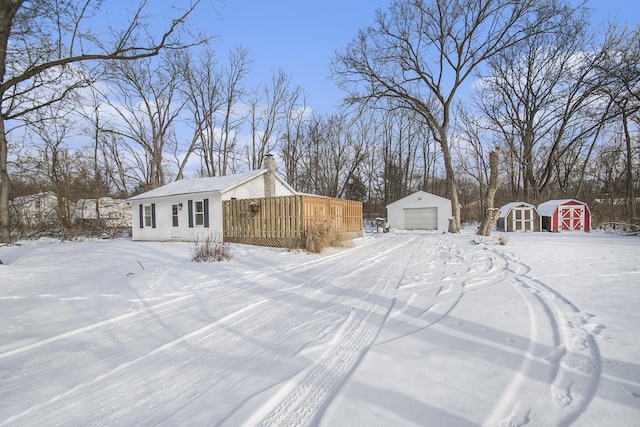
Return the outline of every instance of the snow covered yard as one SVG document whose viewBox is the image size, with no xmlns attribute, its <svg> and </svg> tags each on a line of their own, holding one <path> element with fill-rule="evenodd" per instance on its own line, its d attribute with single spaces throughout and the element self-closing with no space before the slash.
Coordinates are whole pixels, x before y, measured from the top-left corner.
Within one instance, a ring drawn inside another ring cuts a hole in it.
<svg viewBox="0 0 640 427">
<path fill-rule="evenodd" d="M 233 259 L 227 263 L 200 264 L 189 261 L 190 244 L 95 240 L 78 243 L 43 241 L 0 247 L 0 364 L 0 425 L 216 425 L 519 426 L 632 426 L 640 421 L 640 239 L 602 233 L 509 234 L 507 246 L 497 245 L 497 233 L 491 238 L 479 238 L 467 229 L 459 235 L 429 233 L 373 235 L 358 240 L 354 248 L 336 249 L 317 255 L 238 245 L 232 246 Z"/>
</svg>

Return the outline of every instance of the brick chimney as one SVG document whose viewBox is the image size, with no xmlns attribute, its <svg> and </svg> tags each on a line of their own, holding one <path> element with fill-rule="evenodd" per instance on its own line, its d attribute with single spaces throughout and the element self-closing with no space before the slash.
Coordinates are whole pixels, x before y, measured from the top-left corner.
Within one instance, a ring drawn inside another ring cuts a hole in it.
<svg viewBox="0 0 640 427">
<path fill-rule="evenodd" d="M 265 167 L 267 171 L 264 175 L 264 189 L 265 197 L 271 197 L 276 195 L 275 177 L 276 173 L 276 164 L 275 159 L 272 154 L 266 154 L 264 160 Z"/>
</svg>

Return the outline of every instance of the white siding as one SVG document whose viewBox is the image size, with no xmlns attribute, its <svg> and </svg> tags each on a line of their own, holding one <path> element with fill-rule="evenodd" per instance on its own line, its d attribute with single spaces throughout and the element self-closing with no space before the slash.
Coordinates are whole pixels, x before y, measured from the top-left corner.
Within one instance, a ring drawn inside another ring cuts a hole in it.
<svg viewBox="0 0 640 427">
<path fill-rule="evenodd" d="M 275 195 L 278 196 L 294 195 L 296 193 L 292 191 L 291 191 L 288 186 L 286 186 L 278 179 L 276 179 L 275 186 Z"/>
<path fill-rule="evenodd" d="M 233 198 L 238 199 L 260 198 L 265 197 L 264 176 L 261 175 L 251 180 L 229 190 L 223 193 L 222 200 L 229 200 Z M 276 190 L 275 196 L 293 195 L 294 193 L 278 179 L 276 179 L 275 192 Z"/>
<path fill-rule="evenodd" d="M 164 241 L 171 240 L 192 241 L 207 237 L 211 237 L 217 240 L 221 240 L 222 234 L 221 201 L 219 193 L 212 192 L 168 197 L 132 202 L 132 215 L 133 219 L 132 240 L 151 241 Z M 189 217 L 188 200 L 199 201 L 209 199 L 209 227 L 194 224 L 193 227 L 189 227 Z M 140 228 L 139 207 L 151 204 L 155 203 L 155 210 L 156 228 L 146 227 Z M 173 227 L 173 212 L 171 207 L 175 204 L 182 204 L 182 208 L 178 210 L 178 227 Z"/>
<path fill-rule="evenodd" d="M 264 180 L 263 176 L 260 176 L 223 193 L 222 198 L 224 200 L 229 200 L 233 198 L 239 199 L 243 199 L 264 197 Z"/>
<path fill-rule="evenodd" d="M 221 194 L 220 191 L 201 192 L 192 194 L 170 195 L 140 200 L 131 200 L 133 225 L 132 230 L 132 240 L 163 241 L 172 240 L 191 241 L 208 237 L 221 241 L 223 234 L 222 207 L 222 201 L 234 198 L 241 199 L 259 198 L 264 197 L 264 178 L 262 174 L 248 181 L 233 187 Z M 193 227 L 189 227 L 189 217 L 188 200 L 199 201 L 209 199 L 209 227 L 193 224 Z M 140 228 L 139 211 L 139 205 L 149 205 L 155 203 L 156 228 L 146 227 Z M 289 195 L 294 194 L 288 187 L 276 179 L 276 195 Z M 178 212 L 178 227 L 173 227 L 172 204 L 182 204 L 182 208 Z"/>
<path fill-rule="evenodd" d="M 415 229 L 415 223 L 405 224 L 405 210 L 418 209 L 423 209 L 426 216 L 425 223 L 429 221 L 429 217 L 433 217 L 435 208 L 435 215 L 437 219 L 437 230 L 447 230 L 449 218 L 451 217 L 451 204 L 450 200 L 425 192 L 419 191 L 388 205 L 387 211 L 389 227 L 393 229 L 405 230 L 406 229 Z M 421 226 L 420 230 L 427 227 Z M 412 218 L 410 210 L 409 217 Z M 420 211 L 412 211 L 415 213 Z M 415 218 L 410 221 L 415 221 Z"/>
</svg>

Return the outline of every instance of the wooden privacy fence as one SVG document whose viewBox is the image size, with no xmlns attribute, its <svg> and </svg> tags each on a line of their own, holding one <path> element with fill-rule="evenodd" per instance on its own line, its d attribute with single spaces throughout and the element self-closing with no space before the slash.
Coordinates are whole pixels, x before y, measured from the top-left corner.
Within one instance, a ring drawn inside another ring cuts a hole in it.
<svg viewBox="0 0 640 427">
<path fill-rule="evenodd" d="M 294 195 L 249 199 L 238 199 L 223 201 L 223 240 L 227 242 L 276 247 L 306 247 L 307 230 L 315 222 L 330 220 L 337 231 L 357 235 L 362 233 L 362 202 L 307 195 Z"/>
</svg>

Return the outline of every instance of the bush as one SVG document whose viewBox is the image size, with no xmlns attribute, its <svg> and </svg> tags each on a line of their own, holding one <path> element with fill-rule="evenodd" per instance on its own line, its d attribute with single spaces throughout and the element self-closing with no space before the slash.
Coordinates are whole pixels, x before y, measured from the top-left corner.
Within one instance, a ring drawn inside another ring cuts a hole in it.
<svg viewBox="0 0 640 427">
<path fill-rule="evenodd" d="M 201 239 L 199 238 L 194 242 L 191 248 L 192 261 L 199 262 L 219 262 L 231 260 L 232 256 L 229 244 L 222 242 L 215 241 L 210 235 Z"/>
<path fill-rule="evenodd" d="M 508 242 L 508 237 L 506 235 L 502 234 L 501 234 L 498 239 L 499 246 L 500 245 L 506 245 Z"/>
<path fill-rule="evenodd" d="M 349 246 L 352 242 L 350 237 L 347 233 L 339 232 L 334 226 L 331 220 L 326 219 L 316 221 L 310 225 L 307 231 L 307 243 L 306 245 L 307 251 L 314 253 L 319 253 L 328 247 L 344 247 Z"/>
</svg>

